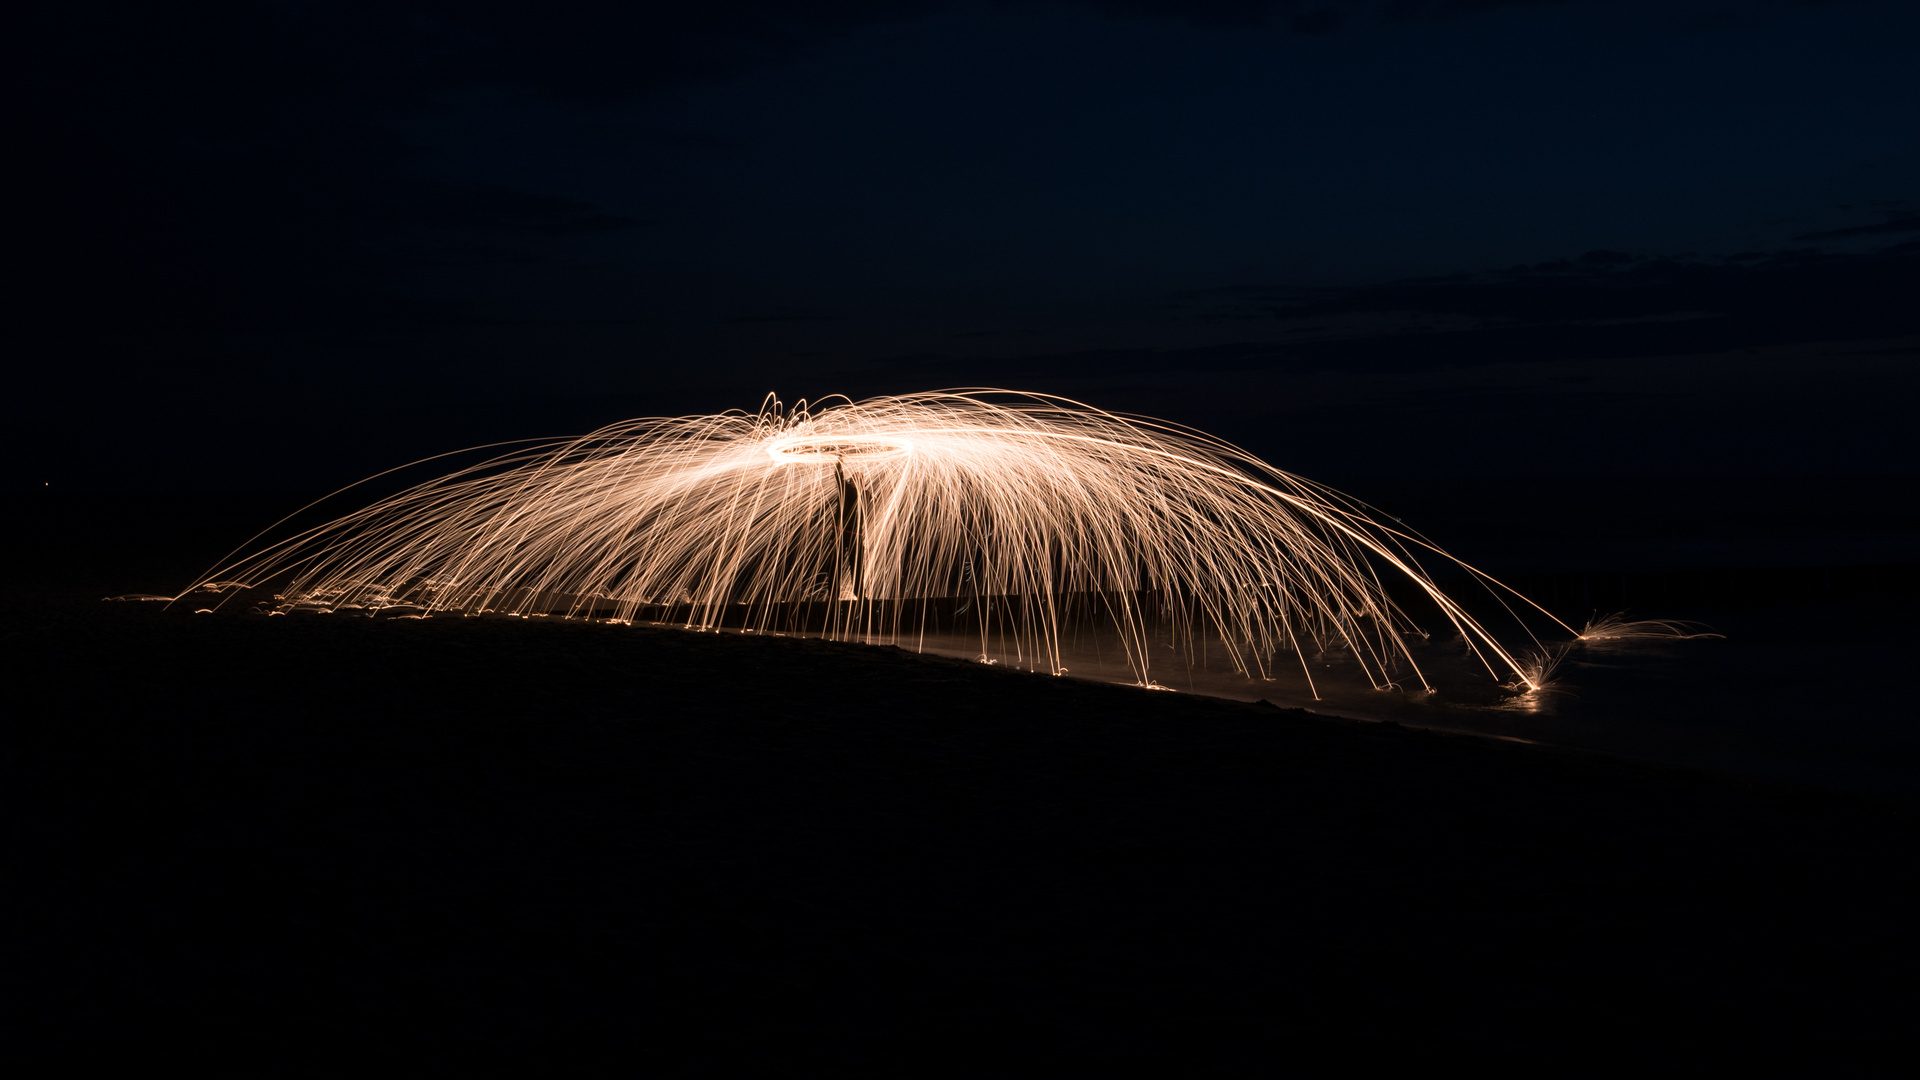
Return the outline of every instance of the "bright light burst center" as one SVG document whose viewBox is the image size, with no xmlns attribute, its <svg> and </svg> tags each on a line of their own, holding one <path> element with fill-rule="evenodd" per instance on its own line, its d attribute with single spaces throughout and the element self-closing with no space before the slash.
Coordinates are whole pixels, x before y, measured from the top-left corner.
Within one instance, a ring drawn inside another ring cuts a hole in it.
<svg viewBox="0 0 1920 1080">
<path fill-rule="evenodd" d="M 828 438 L 800 437 L 778 439 L 768 446 L 767 452 L 776 463 L 844 463 L 851 459 L 865 461 L 902 457 L 913 452 L 913 443 L 905 438 L 877 436 Z"/>
</svg>

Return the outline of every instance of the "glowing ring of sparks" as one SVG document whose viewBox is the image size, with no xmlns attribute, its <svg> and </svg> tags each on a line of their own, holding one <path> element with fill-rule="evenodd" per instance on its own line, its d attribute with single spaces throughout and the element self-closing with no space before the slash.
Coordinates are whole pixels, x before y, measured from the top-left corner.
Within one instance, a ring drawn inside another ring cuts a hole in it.
<svg viewBox="0 0 1920 1080">
<path fill-rule="evenodd" d="M 1406 672 L 1426 687 L 1408 639 L 1425 636 L 1385 583 L 1394 579 L 1445 624 L 1490 673 L 1536 690 L 1546 662 L 1508 649 L 1429 576 L 1423 557 L 1497 585 L 1414 534 L 1373 517 L 1364 504 L 1274 467 L 1206 433 L 1053 396 L 978 388 L 784 406 L 771 395 L 758 411 L 627 420 L 577 438 L 525 446 L 420 484 L 216 567 L 206 580 L 274 583 L 276 609 L 642 619 L 886 642 L 915 639 L 946 622 L 1011 644 L 1023 664 L 1060 673 L 1062 645 L 1082 617 L 1109 626 L 1140 685 L 1154 686 L 1149 669 L 1173 637 L 1219 650 L 1235 669 L 1257 679 L 1296 664 L 1311 684 L 1310 655 L 1332 650 L 1351 656 L 1370 683 L 1386 689 Z"/>
<path fill-rule="evenodd" d="M 866 461 L 902 457 L 912 453 L 913 445 L 909 439 L 883 436 L 821 437 L 779 439 L 767 448 L 768 455 L 777 463 L 833 463 L 853 459 Z"/>
</svg>

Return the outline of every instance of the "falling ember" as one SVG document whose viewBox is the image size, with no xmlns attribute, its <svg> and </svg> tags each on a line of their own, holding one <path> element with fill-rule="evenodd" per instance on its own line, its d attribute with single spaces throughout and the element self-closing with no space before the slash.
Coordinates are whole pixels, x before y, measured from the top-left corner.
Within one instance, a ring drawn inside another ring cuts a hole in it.
<svg viewBox="0 0 1920 1080">
<path fill-rule="evenodd" d="M 1311 674 L 1308 656 L 1332 648 L 1354 656 L 1375 686 L 1392 686 L 1403 669 L 1426 685 L 1407 643 L 1422 634 L 1382 584 L 1398 576 L 1429 600 L 1491 673 L 1532 691 L 1537 664 L 1508 650 L 1433 582 L 1415 555 L 1461 565 L 1415 535 L 1380 524 L 1351 498 L 1274 468 L 1221 440 L 1167 422 L 1115 414 L 1049 395 L 970 389 L 784 407 L 770 396 L 759 412 L 643 419 L 506 455 L 422 484 L 228 565 L 209 576 L 275 586 L 280 610 L 543 614 L 826 635 L 849 640 L 910 643 L 935 622 L 1010 643 L 1026 665 L 1059 673 L 1063 628 L 1087 618 L 1113 627 L 1139 685 L 1152 686 L 1149 646 L 1156 624 L 1221 644 L 1236 671 L 1259 679 L 1284 666 Z"/>
</svg>

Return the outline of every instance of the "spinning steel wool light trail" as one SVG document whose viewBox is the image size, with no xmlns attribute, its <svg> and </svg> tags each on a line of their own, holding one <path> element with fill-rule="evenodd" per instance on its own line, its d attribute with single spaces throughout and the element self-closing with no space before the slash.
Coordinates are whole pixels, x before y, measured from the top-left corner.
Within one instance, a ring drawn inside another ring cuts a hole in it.
<svg viewBox="0 0 1920 1080">
<path fill-rule="evenodd" d="M 1063 398 L 979 388 L 784 407 L 770 396 L 759 412 L 631 420 L 570 440 L 523 449 L 414 487 L 214 571 L 213 578 L 277 584 L 280 610 L 488 612 L 663 621 L 698 629 L 789 630 L 846 639 L 910 644 L 931 627 L 1011 641 L 1022 665 L 1059 673 L 1063 629 L 1082 618 L 1113 626 L 1140 683 L 1151 686 L 1149 643 L 1161 632 L 1223 648 L 1236 670 L 1257 678 L 1326 648 L 1351 652 L 1375 686 L 1390 686 L 1403 669 L 1427 685 L 1407 645 L 1420 632 L 1382 583 L 1399 576 L 1428 598 L 1490 673 L 1532 691 L 1543 679 L 1538 660 L 1514 655 L 1432 582 L 1415 553 L 1460 565 L 1415 535 L 1381 525 L 1351 498 L 1273 468 L 1229 444 L 1176 424 L 1109 413 Z"/>
</svg>

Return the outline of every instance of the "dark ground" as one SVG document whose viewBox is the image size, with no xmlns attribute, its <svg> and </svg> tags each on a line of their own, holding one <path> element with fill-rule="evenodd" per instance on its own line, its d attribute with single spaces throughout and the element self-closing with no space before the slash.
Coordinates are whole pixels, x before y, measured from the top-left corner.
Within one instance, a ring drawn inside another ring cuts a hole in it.
<svg viewBox="0 0 1920 1080">
<path fill-rule="evenodd" d="M 176 589 L 209 535 L 105 507 L 32 519 L 5 612 L 8 1016 L 21 1034 L 85 1053 L 236 1055 L 284 1072 L 379 1055 L 615 1055 L 628 1069 L 694 1073 L 741 1065 L 897 1073 L 978 1058 L 982 1072 L 1059 1071 L 1165 1056 L 1207 1074 L 1398 1056 L 1437 1065 L 1469 1055 L 1552 1072 L 1615 1056 L 1648 1061 L 1816 1055 L 1827 1072 L 1903 1071 L 1917 998 L 1915 820 L 1907 810 L 1811 790 L 1181 695 L 1059 680 L 864 646 L 537 621 L 191 616 L 99 595 Z"/>
</svg>

